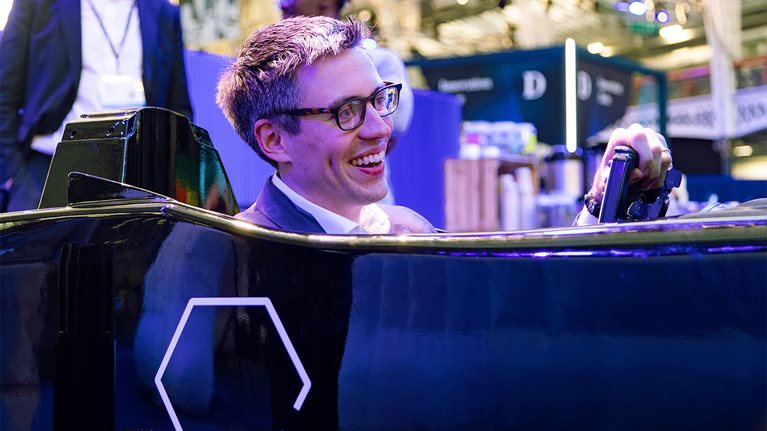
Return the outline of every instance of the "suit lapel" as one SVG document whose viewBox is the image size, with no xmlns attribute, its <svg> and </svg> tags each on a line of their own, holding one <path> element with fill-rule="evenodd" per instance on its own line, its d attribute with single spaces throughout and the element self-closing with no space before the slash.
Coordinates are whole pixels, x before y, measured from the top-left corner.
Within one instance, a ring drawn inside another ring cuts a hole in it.
<svg viewBox="0 0 767 431">
<path fill-rule="evenodd" d="M 137 4 L 140 23 L 143 57 L 143 78 L 145 91 L 150 92 L 150 88 L 152 84 L 155 72 L 156 64 L 155 54 L 157 50 L 155 47 L 157 43 L 158 23 L 161 18 L 160 13 L 159 6 L 155 0 L 137 0 Z"/>
<path fill-rule="evenodd" d="M 55 0 L 53 4 L 54 9 L 53 12 L 58 18 L 61 36 L 65 46 L 68 63 L 71 72 L 78 83 L 82 67 L 82 46 L 81 9 L 80 0 Z"/>
<path fill-rule="evenodd" d="M 295 232 L 314 233 L 326 233 L 314 217 L 297 206 L 283 193 L 272 182 L 271 177 L 267 177 L 267 183 L 257 199 L 256 207 L 270 220 L 278 227 L 282 229 Z"/>
</svg>

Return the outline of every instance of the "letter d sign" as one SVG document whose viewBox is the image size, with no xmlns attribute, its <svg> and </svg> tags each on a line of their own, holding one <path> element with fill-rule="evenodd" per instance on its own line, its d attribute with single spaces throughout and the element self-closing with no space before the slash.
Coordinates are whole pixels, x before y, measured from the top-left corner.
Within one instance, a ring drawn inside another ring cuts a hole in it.
<svg viewBox="0 0 767 431">
<path fill-rule="evenodd" d="M 547 85 L 546 78 L 541 72 L 534 70 L 523 71 L 522 77 L 523 79 L 523 88 L 522 97 L 526 100 L 534 100 L 542 97 L 545 93 Z"/>
</svg>

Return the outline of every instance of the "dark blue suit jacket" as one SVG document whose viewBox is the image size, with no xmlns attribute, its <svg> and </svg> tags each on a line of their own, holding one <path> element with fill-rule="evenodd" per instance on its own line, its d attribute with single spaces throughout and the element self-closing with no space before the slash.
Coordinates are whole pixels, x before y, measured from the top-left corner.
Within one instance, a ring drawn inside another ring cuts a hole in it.
<svg viewBox="0 0 767 431">
<path fill-rule="evenodd" d="M 17 172 L 29 154 L 29 146 L 34 135 L 51 133 L 58 129 L 72 106 L 76 97 L 82 67 L 80 11 L 80 0 L 15 0 L 7 25 L 0 40 L 0 184 Z M 166 0 L 137 0 L 143 48 L 143 83 L 148 105 L 167 108 L 191 117 L 192 110 L 188 92 L 183 53 L 183 44 L 178 7 L 172 5 Z"/>
<path fill-rule="evenodd" d="M 326 233 L 318 221 L 311 215 L 297 206 L 281 191 L 273 183 L 270 175 L 266 182 L 254 205 L 235 217 L 252 222 L 260 226 L 280 230 L 302 233 Z"/>
</svg>

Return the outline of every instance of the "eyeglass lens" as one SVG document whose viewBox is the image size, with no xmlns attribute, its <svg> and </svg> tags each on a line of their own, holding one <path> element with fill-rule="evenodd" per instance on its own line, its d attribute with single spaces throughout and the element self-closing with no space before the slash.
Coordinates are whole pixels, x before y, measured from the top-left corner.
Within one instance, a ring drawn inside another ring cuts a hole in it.
<svg viewBox="0 0 767 431">
<path fill-rule="evenodd" d="M 399 93 L 397 87 L 384 87 L 377 91 L 374 95 L 369 98 L 363 98 L 353 99 L 345 103 L 338 108 L 337 115 L 339 126 L 344 130 L 351 130 L 357 127 L 364 121 L 367 101 L 371 101 L 372 105 L 379 113 L 383 117 L 387 116 L 394 112 L 398 105 L 398 99 Z"/>
</svg>

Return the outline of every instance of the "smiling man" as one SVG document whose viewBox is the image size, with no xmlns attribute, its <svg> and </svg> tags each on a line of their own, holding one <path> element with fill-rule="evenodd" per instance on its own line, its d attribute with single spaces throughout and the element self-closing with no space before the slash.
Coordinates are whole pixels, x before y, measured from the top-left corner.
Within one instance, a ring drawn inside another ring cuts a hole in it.
<svg viewBox="0 0 767 431">
<path fill-rule="evenodd" d="M 369 30 L 361 23 L 354 21 L 343 22 L 327 17 L 294 17 L 255 31 L 242 46 L 235 62 L 219 80 L 217 102 L 239 135 L 263 158 L 277 168 L 277 172 L 268 179 L 255 204 L 237 217 L 267 227 L 298 232 L 348 234 L 363 233 L 434 233 L 434 227 L 416 212 L 403 207 L 374 204 L 387 194 L 384 176 L 384 157 L 393 125 L 390 115 L 398 108 L 401 83 L 384 82 L 360 45 L 369 35 Z"/>
<path fill-rule="evenodd" d="M 224 73 L 219 82 L 217 102 L 239 135 L 263 158 L 277 168 L 277 172 L 268 179 L 255 204 L 237 217 L 271 228 L 297 232 L 343 234 L 430 233 L 435 231 L 432 225 L 417 213 L 404 207 L 376 204 L 388 192 L 384 176 L 385 155 L 393 127 L 391 115 L 398 109 L 401 83 L 383 82 L 366 52 L 359 46 L 370 34 L 364 24 L 351 20 L 344 22 L 332 18 L 299 16 L 287 19 L 255 31 L 244 43 L 233 65 Z M 638 164 L 631 174 L 630 183 L 640 182 L 643 190 L 657 188 L 662 184 L 671 165 L 671 156 L 663 137 L 651 130 L 635 124 L 628 128 L 614 130 L 603 160 L 585 199 L 588 204 L 578 217 L 577 224 L 590 224 L 598 221 L 594 216 L 601 204 L 613 154 L 617 146 L 631 146 L 638 154 Z"/>
</svg>

